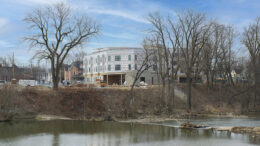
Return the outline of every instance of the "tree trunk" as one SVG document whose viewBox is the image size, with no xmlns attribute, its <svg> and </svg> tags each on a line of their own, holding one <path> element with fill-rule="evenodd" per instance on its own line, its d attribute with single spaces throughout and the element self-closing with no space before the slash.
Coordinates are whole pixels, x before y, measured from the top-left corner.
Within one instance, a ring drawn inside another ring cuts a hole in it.
<svg viewBox="0 0 260 146">
<path fill-rule="evenodd" d="M 53 67 L 52 72 L 53 78 L 52 76 L 53 80 L 53 90 L 58 90 L 59 86 L 60 74 L 60 68 L 57 64 L 56 68 L 54 68 Z"/>
<path fill-rule="evenodd" d="M 58 80 L 57 79 L 53 79 L 53 90 L 58 90 Z"/>
<path fill-rule="evenodd" d="M 162 82 L 163 86 L 162 84 L 161 94 L 162 98 L 161 97 L 162 101 L 162 105 L 165 106 L 167 102 L 167 99 L 165 95 L 165 90 L 166 86 L 165 79 L 164 77 Z"/>
<path fill-rule="evenodd" d="M 169 88 L 168 90 L 169 94 L 168 101 L 168 112 L 171 113 L 173 109 L 173 105 L 174 95 L 174 84 L 172 83 Z"/>
<path fill-rule="evenodd" d="M 207 87 L 209 87 L 210 86 L 209 77 L 210 79 L 209 74 L 207 71 L 206 76 L 207 80 L 206 78 L 207 82 Z"/>
<path fill-rule="evenodd" d="M 187 86 L 186 92 L 187 96 L 186 109 L 189 114 L 191 111 L 191 89 L 192 79 L 189 74 L 188 76 L 187 74 L 186 88 Z"/>
</svg>

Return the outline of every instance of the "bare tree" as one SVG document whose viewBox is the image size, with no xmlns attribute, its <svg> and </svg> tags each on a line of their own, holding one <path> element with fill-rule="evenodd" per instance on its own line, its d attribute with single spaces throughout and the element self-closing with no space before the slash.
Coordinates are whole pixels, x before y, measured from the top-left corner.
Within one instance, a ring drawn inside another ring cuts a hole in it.
<svg viewBox="0 0 260 146">
<path fill-rule="evenodd" d="M 82 16 L 74 15 L 70 7 L 64 3 L 56 3 L 56 4 L 49 6 L 43 8 L 35 9 L 23 19 L 30 27 L 28 28 L 32 29 L 34 34 L 25 38 L 25 40 L 29 42 L 31 47 L 37 49 L 37 50 L 33 58 L 37 58 L 39 62 L 43 59 L 48 59 L 51 63 L 52 76 L 53 84 L 53 89 L 58 91 L 58 85 L 60 78 L 60 70 L 63 63 L 70 51 L 82 45 L 98 34 L 100 31 L 100 27 L 98 24 L 88 17 L 83 15 Z"/>
<path fill-rule="evenodd" d="M 231 85 L 235 86 L 231 73 L 233 66 L 235 62 L 234 61 L 234 53 L 232 49 L 233 45 L 234 37 L 235 34 L 234 29 L 232 26 L 225 26 L 223 35 L 221 39 L 221 63 L 222 67 L 224 70 L 223 75 L 224 73 L 224 77 L 228 80 Z"/>
<path fill-rule="evenodd" d="M 177 22 L 173 25 L 173 29 L 176 36 L 180 36 L 176 37 L 177 41 L 177 45 L 180 49 L 181 57 L 182 55 L 183 59 L 186 77 L 186 85 L 187 103 L 186 109 L 187 107 L 187 112 L 191 112 L 191 91 L 192 77 L 192 73 L 194 70 L 199 57 L 204 46 L 205 45 L 209 35 L 210 24 L 206 24 L 206 19 L 204 14 L 198 13 L 188 10 L 187 12 L 181 13 L 177 15 Z"/>
<path fill-rule="evenodd" d="M 215 78 L 217 70 L 217 65 L 220 61 L 220 42 L 221 34 L 223 33 L 222 29 L 223 30 L 221 25 L 215 22 L 212 22 L 212 26 L 210 32 L 211 34 L 208 39 L 202 51 L 202 65 L 203 71 L 206 76 L 207 80 L 207 86 L 209 86 L 213 87 L 213 85 Z"/>
<path fill-rule="evenodd" d="M 253 73 L 254 95 L 254 107 L 256 107 L 257 94 L 260 84 L 260 18 L 256 18 L 255 22 L 251 24 L 246 28 L 244 30 L 241 42 L 244 44 L 248 51 L 250 55 L 250 65 Z"/>
<path fill-rule="evenodd" d="M 128 117 L 128 112 L 129 108 L 132 104 L 134 100 L 134 87 L 135 87 L 137 82 L 140 78 L 143 73 L 152 67 L 153 63 L 152 64 L 153 54 L 153 50 L 154 49 L 150 48 L 149 44 L 146 43 L 146 40 L 144 40 L 143 45 L 143 50 L 140 55 L 139 53 L 139 57 L 141 61 L 141 62 L 138 66 L 137 70 L 133 72 L 134 76 L 133 83 L 132 82 L 130 92 L 130 96 L 126 101 L 125 112 L 125 116 Z"/>
<path fill-rule="evenodd" d="M 178 61 L 179 53 L 178 54 L 179 49 L 176 42 L 176 37 L 178 37 L 174 32 L 174 26 L 173 21 L 171 17 L 169 17 L 165 20 L 159 13 L 154 13 L 149 15 L 149 19 L 148 19 L 151 23 L 153 27 L 150 32 L 153 34 L 153 41 L 151 41 L 152 46 L 157 50 L 155 54 L 156 54 L 157 60 L 156 64 L 158 67 L 158 73 L 159 73 L 162 84 L 162 90 L 161 88 L 162 94 L 162 100 L 163 104 L 167 104 L 168 110 L 172 110 L 173 105 L 174 93 L 174 81 L 176 77 L 179 67 Z M 167 82 L 167 91 L 168 95 L 165 95 L 166 85 Z"/>
<path fill-rule="evenodd" d="M 154 39 L 153 43 L 155 42 L 154 46 L 155 45 L 157 49 L 156 57 L 157 55 L 158 59 L 158 70 L 161 80 L 162 84 L 161 95 L 162 102 L 163 104 L 167 104 L 167 96 L 165 96 L 166 82 L 167 75 L 169 75 L 169 62 L 168 60 L 169 58 L 166 45 L 166 34 L 165 30 L 166 28 L 165 23 L 159 13 L 154 13 L 156 14 L 150 14 L 148 18 L 149 21 L 149 23 L 150 21 L 154 28 L 150 31 L 155 34 L 153 35 L 155 36 Z"/>
<path fill-rule="evenodd" d="M 76 61 L 83 61 L 84 57 L 86 54 L 84 51 L 77 51 L 77 52 L 69 54 L 67 57 L 68 58 L 64 61 L 68 64 L 70 64 Z"/>
<path fill-rule="evenodd" d="M 235 62 L 234 57 L 234 53 L 232 49 L 233 48 L 234 32 L 234 28 L 231 26 L 227 26 L 220 24 L 216 22 L 211 22 L 210 33 L 211 34 L 207 40 L 206 44 L 205 44 L 201 54 L 202 56 L 203 71 L 206 75 L 207 79 L 207 85 L 213 87 L 213 83 L 215 79 L 216 75 L 225 79 L 229 81 L 228 83 L 232 84 L 234 87 L 234 82 L 231 73 L 233 67 Z"/>
</svg>

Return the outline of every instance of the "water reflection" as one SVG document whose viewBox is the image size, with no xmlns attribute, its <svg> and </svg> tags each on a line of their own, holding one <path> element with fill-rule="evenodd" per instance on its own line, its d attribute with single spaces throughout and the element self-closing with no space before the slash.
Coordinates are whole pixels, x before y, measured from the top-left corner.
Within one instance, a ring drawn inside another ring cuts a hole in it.
<svg viewBox="0 0 260 146">
<path fill-rule="evenodd" d="M 133 124 L 110 122 L 95 122 L 73 121 L 18 121 L 10 123 L 0 123 L 0 145 L 6 146 L 7 145 L 13 146 L 17 145 L 36 146 L 87 146 L 116 146 L 131 145 L 135 146 L 142 145 L 150 145 L 154 146 L 161 145 L 217 145 L 237 145 L 245 145 L 260 144 L 259 139 L 251 137 L 247 135 L 233 134 L 229 132 L 215 132 L 211 130 L 202 130 L 204 129 L 194 130 L 181 129 L 157 125 Z"/>
</svg>

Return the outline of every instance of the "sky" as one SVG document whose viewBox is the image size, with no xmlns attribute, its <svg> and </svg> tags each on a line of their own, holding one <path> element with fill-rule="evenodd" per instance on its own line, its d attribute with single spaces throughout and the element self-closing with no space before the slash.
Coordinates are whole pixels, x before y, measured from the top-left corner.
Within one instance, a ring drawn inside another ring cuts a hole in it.
<svg viewBox="0 0 260 146">
<path fill-rule="evenodd" d="M 193 9 L 194 11 L 206 13 L 207 17 L 220 22 L 220 23 L 233 25 L 241 34 L 243 28 L 253 21 L 258 16 L 260 16 L 260 0 L 0 0 L 0 57 L 5 57 L 14 53 L 17 61 L 21 64 L 28 64 L 29 61 L 34 53 L 34 49 L 28 49 L 28 45 L 23 41 L 23 37 L 27 36 L 30 33 L 28 28 L 23 19 L 27 14 L 31 12 L 33 8 L 42 7 L 46 5 L 50 5 L 58 1 L 63 1 L 71 6 L 73 11 L 85 15 L 85 14 L 94 19 L 100 24 L 102 25 L 101 33 L 97 38 L 93 39 L 87 44 L 84 47 L 83 51 L 90 53 L 94 48 L 111 47 L 141 47 L 142 40 L 148 34 L 148 30 L 151 25 L 147 20 L 148 13 L 159 12 L 164 16 L 168 16 L 169 15 L 174 16 L 175 13 L 188 9 Z M 242 46 L 235 45 L 240 52 L 246 51 Z"/>
</svg>

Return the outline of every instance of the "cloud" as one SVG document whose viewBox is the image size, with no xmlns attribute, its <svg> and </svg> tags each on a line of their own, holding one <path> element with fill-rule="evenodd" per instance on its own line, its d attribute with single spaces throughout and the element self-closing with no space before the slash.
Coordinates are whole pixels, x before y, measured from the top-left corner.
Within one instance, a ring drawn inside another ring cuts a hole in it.
<svg viewBox="0 0 260 146">
<path fill-rule="evenodd" d="M 4 18 L 0 18 L 0 35 L 4 33 L 5 31 L 6 33 L 6 30 L 8 27 L 10 23 L 8 19 Z"/>
<path fill-rule="evenodd" d="M 14 46 L 10 43 L 6 41 L 0 40 L 0 48 L 9 48 Z"/>
<path fill-rule="evenodd" d="M 8 23 L 8 19 L 2 18 L 0 18 L 0 28 L 1 28 L 5 27 Z"/>
<path fill-rule="evenodd" d="M 103 33 L 104 36 L 112 37 L 112 38 L 127 39 L 135 39 L 139 37 L 137 36 L 132 34 L 126 33 L 114 34 L 116 33 L 111 34 L 113 33 Z"/>
<path fill-rule="evenodd" d="M 161 3 L 156 2 L 158 1 L 137 0 L 126 1 L 116 0 L 86 0 L 88 1 L 82 0 L 78 0 L 74 3 L 78 8 L 78 10 L 85 11 L 85 12 L 98 14 L 105 15 L 115 16 L 134 21 L 140 23 L 149 24 L 149 23 L 146 18 L 149 12 L 159 11 L 159 10 L 164 12 L 169 10 L 167 8 L 163 7 L 162 7 Z"/>
<path fill-rule="evenodd" d="M 68 2 L 65 0 L 19 0 L 18 2 L 26 5 L 39 4 L 45 4 L 43 5 L 49 4 L 53 4 L 57 2 Z"/>
<path fill-rule="evenodd" d="M 125 11 L 117 10 L 108 9 L 94 8 L 87 8 L 87 11 L 91 13 L 94 13 L 103 14 L 117 16 L 122 17 L 126 19 L 129 19 L 137 22 L 144 23 L 150 23 L 145 19 L 140 17 L 136 14 L 132 13 L 129 13 Z"/>
</svg>

